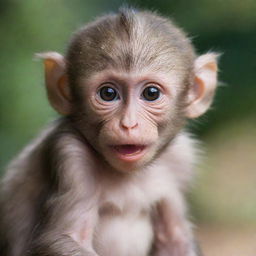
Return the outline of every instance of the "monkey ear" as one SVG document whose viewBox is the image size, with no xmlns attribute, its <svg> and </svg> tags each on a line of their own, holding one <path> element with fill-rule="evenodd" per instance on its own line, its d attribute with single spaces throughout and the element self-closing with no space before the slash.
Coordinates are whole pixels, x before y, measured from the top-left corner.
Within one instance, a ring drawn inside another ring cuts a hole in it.
<svg viewBox="0 0 256 256">
<path fill-rule="evenodd" d="M 215 91 L 217 84 L 217 59 L 219 55 L 214 53 L 209 53 L 198 57 L 195 62 L 194 67 L 195 76 L 194 85 L 190 89 L 188 97 L 189 101 L 189 105 L 187 106 L 186 113 L 187 118 L 195 118 L 205 113 L 210 106 L 212 102 Z"/>
<path fill-rule="evenodd" d="M 71 110 L 71 95 L 66 73 L 66 67 L 65 58 L 60 54 L 56 52 L 48 52 L 44 53 L 39 53 L 35 56 L 44 60 L 45 76 L 45 81 L 47 90 L 48 98 L 51 104 L 55 110 L 61 114 L 66 115 L 70 114 Z"/>
</svg>

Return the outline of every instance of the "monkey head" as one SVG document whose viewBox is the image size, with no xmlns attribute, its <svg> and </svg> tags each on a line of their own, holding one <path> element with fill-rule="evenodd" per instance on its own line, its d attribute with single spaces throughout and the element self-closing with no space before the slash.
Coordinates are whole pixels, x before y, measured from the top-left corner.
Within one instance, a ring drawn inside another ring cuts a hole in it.
<svg viewBox="0 0 256 256">
<path fill-rule="evenodd" d="M 73 37 L 70 43 L 65 57 L 55 52 L 42 53 L 38 56 L 44 58 L 46 83 L 49 101 L 58 112 L 69 117 L 72 122 L 96 151 L 114 168 L 121 171 L 132 171 L 145 166 L 160 153 L 165 146 L 171 141 L 183 126 L 187 118 L 195 118 L 203 114 L 210 107 L 216 86 L 217 74 L 216 54 L 210 53 L 197 57 L 190 41 L 183 32 L 167 19 L 151 13 L 127 10 L 111 15 L 105 16 L 89 24 L 78 31 Z"/>
</svg>

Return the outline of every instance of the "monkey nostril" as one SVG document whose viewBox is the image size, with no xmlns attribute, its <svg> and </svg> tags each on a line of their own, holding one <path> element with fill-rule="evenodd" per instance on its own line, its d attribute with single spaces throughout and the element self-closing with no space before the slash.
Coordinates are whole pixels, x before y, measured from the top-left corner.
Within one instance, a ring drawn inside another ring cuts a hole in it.
<svg viewBox="0 0 256 256">
<path fill-rule="evenodd" d="M 121 127 L 128 130 L 136 128 L 138 125 L 138 123 L 137 122 L 133 123 L 129 123 L 121 122 Z"/>
</svg>

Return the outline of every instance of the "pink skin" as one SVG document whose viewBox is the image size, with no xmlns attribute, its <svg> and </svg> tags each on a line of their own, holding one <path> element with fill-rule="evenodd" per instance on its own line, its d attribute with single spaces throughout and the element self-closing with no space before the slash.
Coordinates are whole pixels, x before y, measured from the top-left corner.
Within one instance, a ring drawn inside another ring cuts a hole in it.
<svg viewBox="0 0 256 256">
<path fill-rule="evenodd" d="M 105 122 L 100 132 L 98 140 L 98 145 L 107 159 L 114 162 L 113 158 L 126 164 L 133 164 L 146 161 L 153 156 L 159 142 L 158 125 L 168 123 L 171 112 L 174 110 L 175 102 L 175 97 L 180 83 L 179 76 L 175 76 L 170 75 L 170 77 L 162 76 L 151 71 L 150 75 L 146 72 L 141 71 L 140 74 L 136 73 L 116 72 L 105 70 L 97 75 L 93 75 L 88 79 L 79 81 L 82 86 L 83 84 L 84 92 L 89 98 L 89 103 L 85 107 L 96 121 Z M 110 87 L 116 90 L 119 96 L 119 100 L 107 101 L 102 100 L 98 92 L 104 86 Z M 141 96 L 144 89 L 150 85 L 160 89 L 160 97 L 154 101 L 146 101 Z"/>
</svg>

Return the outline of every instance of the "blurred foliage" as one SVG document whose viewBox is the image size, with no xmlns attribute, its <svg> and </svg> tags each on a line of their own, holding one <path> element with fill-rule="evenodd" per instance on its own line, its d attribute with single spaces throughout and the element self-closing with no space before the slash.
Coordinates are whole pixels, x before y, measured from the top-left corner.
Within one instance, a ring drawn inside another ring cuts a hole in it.
<svg viewBox="0 0 256 256">
<path fill-rule="evenodd" d="M 217 222 L 236 226 L 249 223 L 256 225 L 256 172 L 256 130 L 253 123 L 249 120 L 244 119 L 239 123 L 229 123 L 229 126 L 225 125 L 220 129 L 214 131 L 205 139 L 207 143 L 207 154 L 199 169 L 199 177 L 195 182 L 195 186 L 191 197 L 194 215 L 200 221 L 208 224 L 212 222 Z"/>
<path fill-rule="evenodd" d="M 65 52 L 65 48 L 72 32 L 83 24 L 105 12 L 115 11 L 124 3 L 119 0 L 96 0 L 92 1 L 86 0 L 36 0 L 17 1 L 11 0 L 1 0 L 0 5 L 0 44 L 1 54 L 0 63 L 1 67 L 0 72 L 0 171 L 17 151 L 18 152 L 47 122 L 57 116 L 48 104 L 44 87 L 42 64 L 34 61 L 33 56 L 36 52 L 51 50 Z M 225 158 L 217 152 L 229 153 L 231 149 L 227 146 L 234 138 L 238 149 L 244 141 L 244 135 L 252 134 L 256 124 L 256 64 L 256 0 L 228 0 L 224 1 L 198 0 L 189 1 L 185 0 L 160 0 L 156 1 L 146 0 L 126 0 L 126 5 L 154 10 L 174 19 L 179 25 L 187 31 L 199 53 L 203 53 L 210 50 L 222 53 L 220 60 L 220 78 L 221 84 L 213 108 L 208 114 L 192 124 L 191 129 L 209 142 L 210 152 L 213 152 L 214 166 L 221 159 L 225 164 Z M 195 198 L 194 206 L 200 205 L 201 209 L 207 208 L 204 213 L 198 212 L 197 217 L 211 219 L 209 211 L 213 210 L 207 203 L 210 197 L 215 197 L 214 186 L 210 181 L 215 179 L 210 175 L 202 177 L 203 181 L 195 192 Z M 256 205 L 249 202 L 245 207 L 250 214 L 250 220 L 255 213 Z M 218 173 L 224 169 L 220 168 L 212 173 L 218 182 Z M 224 218 L 213 211 L 215 219 Z M 252 135 L 249 140 L 254 143 L 256 138 Z M 256 150 L 253 146 L 250 153 L 255 155 Z M 251 182 L 256 182 L 256 178 L 252 174 L 251 178 Z M 256 164 L 254 159 L 255 165 L 250 165 L 254 172 Z M 242 126 L 248 120 L 250 125 Z M 242 154 L 247 155 L 247 152 L 241 152 L 237 157 Z M 238 172 L 242 172 L 244 167 L 240 168 Z M 231 177 L 238 174 L 233 174 L 228 172 Z M 247 197 L 252 192 L 247 191 Z M 232 210 L 240 208 L 236 206 Z M 211 165 L 208 160 L 207 166 Z M 223 197 L 224 203 L 227 198 Z M 246 146 L 241 148 L 247 150 Z"/>
</svg>

